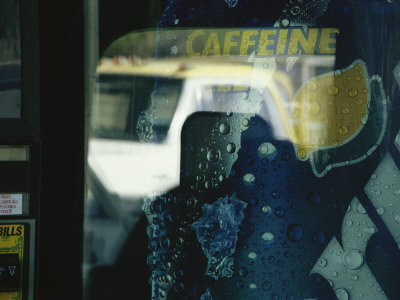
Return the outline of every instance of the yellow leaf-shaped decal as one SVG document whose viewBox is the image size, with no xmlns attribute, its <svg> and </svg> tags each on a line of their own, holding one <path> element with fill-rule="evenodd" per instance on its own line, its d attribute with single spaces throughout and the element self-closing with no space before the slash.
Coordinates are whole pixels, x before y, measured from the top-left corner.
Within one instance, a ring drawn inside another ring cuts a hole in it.
<svg viewBox="0 0 400 300">
<path fill-rule="evenodd" d="M 362 61 L 357 60 L 348 68 L 319 76 L 303 85 L 296 95 L 292 112 L 293 128 L 293 133 L 297 147 L 296 151 L 299 159 L 306 160 L 311 152 L 318 149 L 323 149 L 335 147 L 343 144 L 349 141 L 356 136 L 366 122 L 368 117 L 368 109 L 369 97 L 367 80 L 368 76 L 366 68 Z"/>
</svg>

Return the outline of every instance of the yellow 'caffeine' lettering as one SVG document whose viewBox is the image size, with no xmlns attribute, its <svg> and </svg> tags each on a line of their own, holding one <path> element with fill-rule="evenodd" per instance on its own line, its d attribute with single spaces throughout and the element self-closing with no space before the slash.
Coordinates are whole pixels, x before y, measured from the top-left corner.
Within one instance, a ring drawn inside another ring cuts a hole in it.
<svg viewBox="0 0 400 300">
<path fill-rule="evenodd" d="M 249 55 L 254 51 L 256 56 L 291 55 L 309 54 L 319 55 L 334 54 L 336 51 L 336 35 L 340 33 L 338 28 L 309 28 L 305 30 L 298 28 L 279 29 L 275 28 L 253 29 L 239 29 L 235 30 L 219 29 L 205 29 L 195 30 L 189 33 L 186 43 L 186 54 L 191 57 L 214 56 L 228 56 L 232 55 L 245 56 Z"/>
<path fill-rule="evenodd" d="M 294 54 L 299 52 L 298 46 L 299 42 L 301 46 L 306 54 L 312 54 L 314 51 L 317 39 L 318 29 L 314 28 L 308 30 L 308 39 L 304 36 L 302 30 L 300 29 L 293 29 L 291 33 L 291 36 L 289 45 L 288 54 Z"/>
<path fill-rule="evenodd" d="M 206 43 L 205 47 L 204 47 L 202 55 L 205 56 L 211 54 L 214 56 L 221 56 L 221 48 L 219 43 L 218 36 L 217 32 L 211 32 L 209 36 Z"/>
<path fill-rule="evenodd" d="M 234 36 L 239 37 L 240 35 L 240 31 L 238 30 L 234 31 L 228 31 L 225 36 L 223 52 L 223 56 L 229 56 L 230 54 L 231 48 L 238 45 L 238 42 L 232 41 L 232 40 Z"/>
<path fill-rule="evenodd" d="M 321 34 L 320 42 L 319 45 L 319 49 L 320 53 L 328 54 L 332 54 L 336 52 L 336 48 L 331 48 L 331 45 L 335 45 L 336 43 L 336 36 L 339 32 L 340 31 L 336 28 L 323 28 Z M 331 36 L 333 35 L 334 37 Z"/>
<path fill-rule="evenodd" d="M 278 43 L 277 44 L 276 54 L 279 55 L 286 53 L 284 52 L 286 47 L 287 41 L 288 30 L 287 29 L 283 29 L 279 31 Z"/>
<path fill-rule="evenodd" d="M 272 45 L 273 45 L 275 41 L 274 40 L 270 40 L 267 38 L 271 35 L 275 35 L 276 34 L 276 30 L 262 30 L 260 36 L 258 51 L 257 55 L 273 55 L 274 51 L 272 49 L 270 50 L 266 50 L 267 46 Z"/>
<path fill-rule="evenodd" d="M 247 55 L 248 50 L 249 46 L 253 46 L 257 43 L 256 42 L 255 40 L 250 40 L 250 37 L 258 35 L 258 31 L 256 30 L 248 30 L 243 32 L 241 41 L 240 52 L 240 56 L 243 56 Z"/>
<path fill-rule="evenodd" d="M 194 32 L 190 34 L 186 44 L 186 48 L 187 54 L 191 57 L 200 57 L 200 53 L 193 50 L 193 41 L 198 37 L 204 34 L 204 31 L 202 30 L 195 30 Z"/>
</svg>

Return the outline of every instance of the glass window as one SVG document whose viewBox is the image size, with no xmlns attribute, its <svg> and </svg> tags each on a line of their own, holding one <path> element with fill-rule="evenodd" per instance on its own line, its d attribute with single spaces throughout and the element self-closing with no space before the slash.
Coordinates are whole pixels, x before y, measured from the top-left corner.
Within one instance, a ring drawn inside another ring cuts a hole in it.
<svg viewBox="0 0 400 300">
<path fill-rule="evenodd" d="M 354 299 L 363 295 L 377 299 L 397 299 L 399 227 L 397 200 L 400 174 L 399 138 L 400 124 L 397 119 L 399 88 L 398 22 L 399 4 L 391 1 L 366 2 L 362 5 L 357 1 L 272 1 L 266 6 L 265 1 L 211 1 L 191 2 L 170 0 L 164 9 L 156 28 L 135 30 L 121 35 L 102 54 L 98 61 L 91 97 L 91 112 L 88 159 L 88 190 L 85 215 L 85 278 L 88 282 L 86 299 L 102 299 L 106 294 L 121 298 L 136 297 L 139 293 L 143 299 Z M 114 284 L 97 288 L 106 279 Z"/>
<path fill-rule="evenodd" d="M 21 84 L 20 59 L 21 55 L 20 36 L 19 13 L 19 1 L 11 0 L 4 0 L 0 2 L 0 118 L 20 118 L 21 114 Z"/>
<path fill-rule="evenodd" d="M 152 130 L 157 131 L 157 142 L 163 141 L 166 137 L 176 109 L 180 95 L 183 81 L 166 78 L 159 78 L 144 76 L 136 76 L 109 74 L 100 74 L 98 84 L 99 88 L 98 102 L 93 104 L 93 131 L 95 137 L 122 140 L 126 140 L 139 141 L 141 136 L 146 134 L 142 124 L 151 121 L 145 119 L 150 117 L 154 121 Z"/>
</svg>

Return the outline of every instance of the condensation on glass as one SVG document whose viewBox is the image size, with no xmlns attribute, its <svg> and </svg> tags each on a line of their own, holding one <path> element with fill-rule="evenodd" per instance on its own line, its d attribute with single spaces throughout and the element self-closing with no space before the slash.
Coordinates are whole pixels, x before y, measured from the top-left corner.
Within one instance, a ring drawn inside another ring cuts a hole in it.
<svg viewBox="0 0 400 300">
<path fill-rule="evenodd" d="M 270 26 L 232 27 L 170 27 L 132 32 L 116 40 L 100 57 L 95 74 L 96 84 L 92 92 L 90 131 L 88 138 L 88 190 L 85 215 L 85 275 L 88 299 L 95 294 L 95 284 L 106 278 L 124 278 L 130 274 L 148 274 L 150 285 L 137 287 L 140 292 L 147 290 L 152 299 L 354 299 L 365 295 L 366 299 L 395 299 L 394 281 L 385 277 L 385 270 L 394 278 L 399 278 L 395 267 L 384 269 L 391 260 L 396 267 L 400 262 L 398 254 L 400 214 L 399 151 L 398 124 L 390 113 L 397 109 L 399 73 L 398 58 L 391 49 L 390 79 L 385 78 L 377 64 L 386 65 L 370 52 L 359 50 L 370 41 L 363 35 L 362 45 L 353 45 L 353 30 L 340 22 L 315 21 L 331 9 L 327 1 L 315 1 L 308 6 L 300 1 L 290 1 Z M 129 272 L 123 266 L 123 260 L 137 266 L 145 261 L 147 267 Z M 369 9 L 353 6 L 358 21 Z M 239 1 L 226 1 L 226 9 L 234 8 Z M 109 288 L 109 293 L 119 295 L 118 289 Z M 399 37 L 396 30 L 392 37 L 396 42 Z M 175 16 L 174 25 L 181 20 Z"/>
</svg>

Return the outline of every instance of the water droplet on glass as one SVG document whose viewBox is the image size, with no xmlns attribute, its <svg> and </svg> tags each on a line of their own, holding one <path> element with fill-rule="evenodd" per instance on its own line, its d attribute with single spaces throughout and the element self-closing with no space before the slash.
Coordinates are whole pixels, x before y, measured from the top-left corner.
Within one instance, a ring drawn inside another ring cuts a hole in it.
<svg viewBox="0 0 400 300">
<path fill-rule="evenodd" d="M 358 203 L 360 204 L 357 204 L 356 209 L 358 213 L 362 214 L 366 214 L 366 210 L 365 209 L 362 205 L 363 204 Z"/>
<path fill-rule="evenodd" d="M 240 267 L 238 271 L 240 276 L 243 277 L 247 276 L 248 272 L 248 269 L 245 267 Z"/>
<path fill-rule="evenodd" d="M 167 294 L 166 291 L 160 288 L 159 291 L 159 295 L 161 298 L 165 298 Z"/>
<path fill-rule="evenodd" d="M 249 119 L 245 118 L 245 120 L 244 118 L 242 122 L 243 126 L 247 127 L 251 124 L 250 123 Z"/>
<path fill-rule="evenodd" d="M 278 218 L 282 218 L 285 215 L 286 211 L 283 207 L 279 207 L 275 209 L 275 214 Z"/>
<path fill-rule="evenodd" d="M 359 94 L 358 93 L 357 89 L 354 88 L 350 88 L 348 92 L 348 95 L 351 97 L 355 97 Z"/>
<path fill-rule="evenodd" d="M 171 47 L 170 52 L 172 55 L 176 55 L 178 51 L 178 49 L 176 45 L 175 45 Z"/>
<path fill-rule="evenodd" d="M 211 187 L 211 183 L 208 181 L 207 180 L 204 184 L 204 186 L 207 190 L 208 189 Z"/>
<path fill-rule="evenodd" d="M 297 15 L 299 14 L 301 10 L 299 6 L 295 6 L 291 8 L 291 14 L 293 15 Z"/>
<path fill-rule="evenodd" d="M 296 224 L 292 224 L 288 226 L 286 234 L 287 234 L 287 238 L 292 242 L 299 242 L 303 237 L 304 233 L 303 229 L 300 225 Z"/>
<path fill-rule="evenodd" d="M 168 237 L 164 237 L 161 242 L 161 244 L 162 248 L 167 249 L 170 247 L 171 243 Z"/>
<path fill-rule="evenodd" d="M 243 92 L 241 96 L 242 96 L 243 99 L 248 99 L 249 95 L 249 93 L 247 92 Z"/>
<path fill-rule="evenodd" d="M 262 288 L 267 291 L 271 290 L 272 286 L 271 282 L 270 281 L 266 281 L 262 283 Z"/>
<path fill-rule="evenodd" d="M 271 207 L 267 206 L 262 206 L 261 208 L 261 212 L 266 215 L 270 214 L 272 210 Z M 399 220 L 400 222 L 400 217 Z"/>
<path fill-rule="evenodd" d="M 207 156 L 207 160 L 210 162 L 214 163 L 218 161 L 220 159 L 221 155 L 220 151 L 217 149 L 212 149 L 208 151 Z"/>
<path fill-rule="evenodd" d="M 276 189 L 271 192 L 271 196 L 276 199 L 277 199 L 279 198 L 281 194 L 280 190 Z"/>
<path fill-rule="evenodd" d="M 253 283 L 252 282 L 249 286 L 249 288 L 255 290 L 253 289 L 257 289 L 257 285 Z"/>
<path fill-rule="evenodd" d="M 271 300 L 279 300 L 279 295 L 275 293 L 271 296 Z"/>
<path fill-rule="evenodd" d="M 307 113 L 310 117 L 313 117 L 319 114 L 321 110 L 321 106 L 319 102 L 315 100 L 313 100 L 309 103 Z"/>
<path fill-rule="evenodd" d="M 351 227 L 353 225 L 353 221 L 351 220 L 347 220 L 345 223 L 346 227 Z"/>
<path fill-rule="evenodd" d="M 239 280 L 236 282 L 236 286 L 239 288 L 242 288 L 244 284 L 243 285 L 243 281 Z"/>
<path fill-rule="evenodd" d="M 365 125 L 367 122 L 368 118 L 368 114 L 364 114 L 366 115 L 362 116 L 360 122 L 361 120 L 361 123 Z"/>
<path fill-rule="evenodd" d="M 221 123 L 219 127 L 219 131 L 221 134 L 225 134 L 225 135 L 229 133 L 230 131 L 230 125 L 226 123 Z"/>
<path fill-rule="evenodd" d="M 339 129 L 339 134 L 342 135 L 346 135 L 349 131 L 347 127 L 345 126 L 341 126 Z"/>
<path fill-rule="evenodd" d="M 286 28 L 290 25 L 290 21 L 287 19 L 282 19 L 280 23 L 281 25 L 281 27 Z"/>
<path fill-rule="evenodd" d="M 305 158 L 307 153 L 305 149 L 299 149 L 298 152 L 299 157 L 303 159 L 304 158 Z"/>
<path fill-rule="evenodd" d="M 322 138 L 321 137 L 318 141 L 318 145 L 321 146 L 325 146 L 326 144 L 326 140 Z"/>
<path fill-rule="evenodd" d="M 208 166 L 209 165 L 205 162 L 203 162 L 199 163 L 199 166 L 198 166 L 201 171 L 203 171 L 207 170 Z"/>
<path fill-rule="evenodd" d="M 257 254 L 253 252 L 250 252 L 248 255 L 249 258 L 253 260 L 255 260 L 257 258 Z"/>
<path fill-rule="evenodd" d="M 234 153 L 236 149 L 236 147 L 234 143 L 229 143 L 226 147 L 227 152 L 230 153 Z"/>
<path fill-rule="evenodd" d="M 396 215 L 395 217 L 395 221 L 399 224 L 400 224 L 400 215 Z"/>
<path fill-rule="evenodd" d="M 333 96 L 337 95 L 339 92 L 339 90 L 337 86 L 331 86 L 330 88 L 329 86 L 327 93 L 328 91 L 328 95 Z"/>
<path fill-rule="evenodd" d="M 205 180 L 205 176 L 202 174 L 200 174 L 196 176 L 196 180 L 199 182 L 203 182 Z"/>
<path fill-rule="evenodd" d="M 214 126 L 216 127 L 213 127 L 211 131 L 211 135 L 215 136 L 216 135 L 219 133 L 219 129 L 217 125 Z"/>
<path fill-rule="evenodd" d="M 338 299 L 339 300 L 349 300 L 349 295 L 346 289 L 342 288 L 340 288 L 335 291 L 336 296 Z"/>
<path fill-rule="evenodd" d="M 313 80 L 309 81 L 307 84 L 306 82 L 305 88 L 310 91 L 316 91 L 318 87 L 317 83 Z"/>
<path fill-rule="evenodd" d="M 352 250 L 347 250 L 343 253 L 342 260 L 343 263 L 346 268 L 351 270 L 358 269 L 362 265 L 364 260 L 361 251 L 354 249 L 350 249 Z"/>
<path fill-rule="evenodd" d="M 267 142 L 261 144 L 258 149 L 258 154 L 263 158 L 273 159 L 276 155 L 277 154 L 277 150 L 275 146 L 271 143 Z"/>
<path fill-rule="evenodd" d="M 378 207 L 377 210 L 378 215 L 383 215 L 384 213 L 384 208 L 382 207 Z"/>
<path fill-rule="evenodd" d="M 327 266 L 327 262 L 328 263 L 326 259 L 324 258 L 320 258 L 318 261 L 318 265 L 319 267 L 323 267 Z"/>
<path fill-rule="evenodd" d="M 262 234 L 262 240 L 268 244 L 272 244 L 274 240 L 274 235 L 270 232 L 266 232 Z"/>
<path fill-rule="evenodd" d="M 369 234 L 373 234 L 375 232 L 375 228 L 373 227 L 368 227 L 364 229 L 364 232 Z"/>
<path fill-rule="evenodd" d="M 254 185 L 256 183 L 256 179 L 255 175 L 254 175 L 250 173 L 249 173 L 245 175 L 244 174 L 243 179 L 244 183 L 248 185 Z"/>
</svg>

